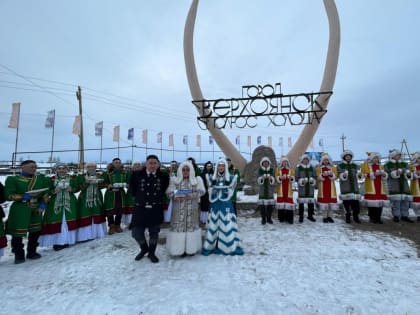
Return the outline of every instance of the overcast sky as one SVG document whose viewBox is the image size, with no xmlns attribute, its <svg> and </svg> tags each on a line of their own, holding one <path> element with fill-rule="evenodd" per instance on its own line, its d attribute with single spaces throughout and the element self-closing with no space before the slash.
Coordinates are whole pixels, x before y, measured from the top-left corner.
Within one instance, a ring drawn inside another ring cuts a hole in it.
<svg viewBox="0 0 420 315">
<path fill-rule="evenodd" d="M 183 135 L 189 135 L 188 153 L 174 153 L 175 159 L 182 160 L 188 155 L 202 161 L 213 159 L 213 153 L 197 152 L 196 135 L 202 135 L 202 151 L 214 149 L 208 142 L 208 132 L 199 129 L 186 78 L 183 54 L 183 30 L 191 0 L 118 1 L 90 0 L 57 1 L 53 0 L 34 1 L 2 0 L 0 4 L 0 137 L 1 141 L 0 160 L 10 160 L 15 147 L 16 130 L 8 127 L 13 102 L 21 102 L 21 116 L 17 152 L 50 151 L 53 130 L 44 128 L 48 110 L 56 109 L 54 150 L 72 150 L 78 148 L 78 137 L 72 134 L 74 116 L 79 113 L 75 92 L 79 84 L 82 88 L 85 149 L 99 149 L 101 139 L 94 134 L 94 123 L 104 121 L 103 148 L 117 147 L 112 138 L 114 126 L 120 125 L 121 134 L 120 147 L 129 146 L 133 143 L 126 139 L 129 127 L 135 130 L 134 144 L 142 147 L 142 129 L 148 129 L 148 147 L 161 148 L 156 141 L 158 131 L 163 133 L 163 149 L 168 148 L 169 135 L 174 133 L 175 151 L 188 149 L 182 143 Z M 419 56 L 420 2 L 415 0 L 394 1 L 388 0 L 336 0 L 341 26 L 341 45 L 337 77 L 327 113 L 314 139 L 314 151 L 320 151 L 319 138 L 324 140 L 324 149 L 337 161 L 342 149 L 341 135 L 345 135 L 345 148 L 354 150 L 357 159 L 365 158 L 365 151 L 378 151 L 384 155 L 392 148 L 400 149 L 402 139 L 406 139 L 410 151 L 420 150 L 419 123 L 420 116 L 419 103 L 420 61 Z M 265 0 L 259 1 L 229 0 L 202 0 L 199 5 L 194 38 L 195 60 L 203 95 L 208 99 L 241 97 L 241 85 L 282 83 L 282 93 L 318 92 L 321 84 L 328 41 L 328 24 L 322 0 Z M 275 154 L 288 153 L 287 140 L 290 136 L 294 144 L 302 127 L 268 127 L 263 120 L 257 128 L 224 130 L 232 142 L 240 135 L 240 149 L 249 160 L 248 136 L 252 136 L 252 150 L 257 144 L 257 136 L 262 136 L 262 144 L 267 144 L 267 137 L 272 135 Z M 24 153 L 17 156 L 45 161 L 50 153 Z M 77 152 L 57 153 L 61 160 L 78 161 Z M 133 160 L 144 160 L 147 151 L 135 147 Z M 117 149 L 103 151 L 103 160 L 109 161 L 118 154 Z M 131 160 L 132 149 L 120 149 L 121 160 Z M 99 151 L 85 152 L 85 160 L 99 160 Z M 163 152 L 163 161 L 172 160 L 173 152 Z M 283 137 L 283 151 L 279 144 L 279 137 Z M 147 153 L 161 153 L 148 149 Z"/>
</svg>

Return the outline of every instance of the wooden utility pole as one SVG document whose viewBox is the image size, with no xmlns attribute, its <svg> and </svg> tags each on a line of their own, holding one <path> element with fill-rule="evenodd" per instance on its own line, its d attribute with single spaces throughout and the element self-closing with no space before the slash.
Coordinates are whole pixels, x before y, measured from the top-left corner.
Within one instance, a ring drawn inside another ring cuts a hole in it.
<svg viewBox="0 0 420 315">
<path fill-rule="evenodd" d="M 84 142 L 83 125 L 82 106 L 82 99 L 81 88 L 79 85 L 77 90 L 76 95 L 79 105 L 80 125 L 79 145 L 79 171 L 83 172 L 84 166 Z"/>
</svg>

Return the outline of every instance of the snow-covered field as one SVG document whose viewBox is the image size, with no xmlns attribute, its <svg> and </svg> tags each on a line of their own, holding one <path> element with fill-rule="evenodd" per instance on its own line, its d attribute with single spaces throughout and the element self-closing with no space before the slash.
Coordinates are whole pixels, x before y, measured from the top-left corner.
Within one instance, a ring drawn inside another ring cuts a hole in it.
<svg viewBox="0 0 420 315">
<path fill-rule="evenodd" d="M 414 247 L 410 242 L 383 234 L 364 232 L 353 229 L 338 219 L 336 224 L 322 224 L 318 216 L 318 222 L 289 225 L 278 223 L 262 226 L 258 218 L 239 217 L 239 223 L 245 256 L 197 256 L 182 258 L 169 257 L 163 245 L 159 245 L 157 254 L 160 259 L 159 264 L 153 264 L 146 258 L 138 262 L 133 260 L 138 251 L 137 245 L 128 231 L 101 239 L 79 244 L 58 252 L 48 248 L 41 248 L 42 259 L 15 266 L 9 247 L 0 261 L 1 314 L 231 314 L 420 314 L 420 263 Z M 163 229 L 160 235 L 163 239 L 167 230 Z"/>
</svg>

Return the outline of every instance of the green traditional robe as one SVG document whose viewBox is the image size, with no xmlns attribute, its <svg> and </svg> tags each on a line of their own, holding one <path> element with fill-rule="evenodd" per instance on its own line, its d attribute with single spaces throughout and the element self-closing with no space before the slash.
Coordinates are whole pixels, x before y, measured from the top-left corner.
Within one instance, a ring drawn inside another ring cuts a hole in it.
<svg viewBox="0 0 420 315">
<path fill-rule="evenodd" d="M 78 198 L 77 215 L 78 227 L 83 227 L 91 225 L 92 223 L 96 224 L 100 224 L 105 222 L 104 210 L 103 205 L 103 195 L 100 188 L 103 188 L 103 182 L 101 182 L 102 178 L 96 175 L 90 176 L 87 174 L 83 175 L 76 176 L 76 184 L 80 192 Z"/>
<path fill-rule="evenodd" d="M 79 189 L 77 185 L 76 178 L 71 178 L 67 175 L 55 178 L 50 187 L 51 198 L 47 208 L 44 214 L 43 221 L 42 234 L 52 234 L 61 233 L 61 227 L 63 220 L 63 211 L 65 211 L 65 217 L 69 231 L 76 230 L 77 228 L 77 201 L 74 193 L 78 191 Z M 71 191 L 62 190 L 57 192 L 55 188 L 63 183 L 71 188 Z"/>
<path fill-rule="evenodd" d="M 116 187 L 111 189 L 107 189 L 105 193 L 104 204 L 105 213 L 107 216 L 116 214 L 117 209 L 121 207 L 122 211 L 126 208 L 127 204 L 127 196 L 124 187 Z M 110 184 L 114 185 L 117 184 L 126 184 L 127 186 L 128 180 L 128 173 L 123 170 L 113 170 L 112 172 L 108 172 L 104 173 L 102 177 L 104 180 L 104 186 L 106 187 Z M 119 205 L 117 204 L 120 199 L 121 204 Z"/>
<path fill-rule="evenodd" d="M 9 212 L 8 219 L 6 223 L 6 233 L 16 237 L 25 237 L 28 232 L 37 232 L 41 230 L 42 215 L 38 210 L 40 202 L 48 202 L 48 190 L 44 191 L 27 202 L 21 200 L 24 193 L 33 190 L 48 188 L 50 188 L 51 182 L 49 179 L 42 175 L 35 175 L 32 177 L 17 175 L 15 176 L 7 176 L 5 184 L 5 196 L 7 200 L 14 201 L 11 206 Z"/>
</svg>

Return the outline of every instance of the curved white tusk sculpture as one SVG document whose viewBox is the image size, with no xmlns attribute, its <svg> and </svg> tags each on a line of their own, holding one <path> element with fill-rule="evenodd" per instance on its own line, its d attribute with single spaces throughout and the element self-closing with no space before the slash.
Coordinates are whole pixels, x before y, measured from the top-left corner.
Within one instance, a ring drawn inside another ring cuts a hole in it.
<svg viewBox="0 0 420 315">
<path fill-rule="evenodd" d="M 323 0 L 329 23 L 329 42 L 326 63 L 324 70 L 324 74 L 320 90 L 321 92 L 333 90 L 337 70 L 340 41 L 340 27 L 337 9 L 334 0 Z M 193 35 L 199 0 L 193 0 L 186 21 L 184 32 L 184 57 L 189 87 L 193 100 L 204 100 L 199 83 L 194 59 L 193 44 Z M 234 165 L 243 173 L 246 164 L 246 160 L 224 134 L 221 130 L 213 127 L 210 122 L 208 130 L 225 155 L 230 157 Z M 288 157 L 292 165 L 296 165 L 299 158 L 306 150 L 320 124 L 314 119 L 312 124 L 305 126 L 300 135 L 297 141 L 288 154 Z M 317 101 L 323 109 L 326 109 L 330 98 L 324 94 L 317 97 Z M 202 112 L 202 108 L 197 108 L 198 112 Z"/>
</svg>

